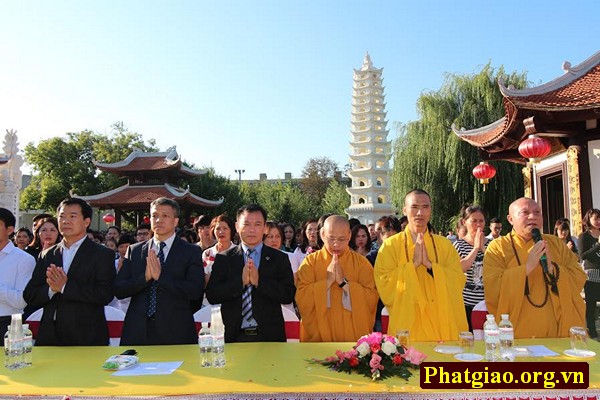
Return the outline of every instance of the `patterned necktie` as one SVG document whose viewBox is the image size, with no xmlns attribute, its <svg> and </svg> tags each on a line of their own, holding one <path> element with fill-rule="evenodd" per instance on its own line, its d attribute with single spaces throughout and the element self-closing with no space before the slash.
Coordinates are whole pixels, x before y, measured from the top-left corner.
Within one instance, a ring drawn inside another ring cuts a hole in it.
<svg viewBox="0 0 600 400">
<path fill-rule="evenodd" d="M 147 317 L 152 317 L 156 313 L 157 299 L 157 283 L 154 279 L 151 283 L 150 292 L 148 302 L 147 313 Z M 167 244 L 163 242 L 159 242 L 159 251 L 157 255 L 162 268 L 164 265 L 164 249 Z"/>
<path fill-rule="evenodd" d="M 242 327 L 247 327 L 251 325 L 250 321 L 253 317 L 252 310 L 252 285 L 248 284 L 245 289 L 242 296 Z M 246 264 L 251 258 L 251 254 L 256 250 L 252 249 L 248 249 L 246 255 L 247 253 Z"/>
</svg>

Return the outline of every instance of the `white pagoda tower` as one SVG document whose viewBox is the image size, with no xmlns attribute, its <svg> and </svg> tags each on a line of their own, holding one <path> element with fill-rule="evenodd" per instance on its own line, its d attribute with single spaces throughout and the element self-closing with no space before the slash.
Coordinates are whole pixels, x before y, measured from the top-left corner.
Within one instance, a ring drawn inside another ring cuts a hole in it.
<svg viewBox="0 0 600 400">
<path fill-rule="evenodd" d="M 389 161 L 391 154 L 391 142 L 386 139 L 388 134 L 382 80 L 382 69 L 373 67 L 368 51 L 364 58 L 362 67 L 358 70 L 354 69 L 351 126 L 351 152 L 350 156 L 351 170 L 348 174 L 352 181 L 352 185 L 347 190 L 351 197 L 351 205 L 346 211 L 350 218 L 357 218 L 364 224 L 375 223 L 380 217 L 394 214 L 394 210 L 390 202 L 389 189 Z"/>
</svg>

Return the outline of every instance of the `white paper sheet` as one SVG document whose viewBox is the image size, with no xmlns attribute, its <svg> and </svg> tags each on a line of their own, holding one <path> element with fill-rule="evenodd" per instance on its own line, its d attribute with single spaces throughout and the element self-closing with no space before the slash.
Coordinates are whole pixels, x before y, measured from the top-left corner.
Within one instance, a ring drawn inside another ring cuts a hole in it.
<svg viewBox="0 0 600 400">
<path fill-rule="evenodd" d="M 530 346 L 516 346 L 514 347 L 522 348 L 526 348 L 528 354 L 525 356 L 532 357 L 541 357 L 554 356 L 558 356 L 559 354 L 551 350 L 545 346 L 543 345 L 532 345 Z"/>
<path fill-rule="evenodd" d="M 140 363 L 130 368 L 124 370 L 118 371 L 112 374 L 114 376 L 128 376 L 151 375 L 167 375 L 171 374 L 178 368 L 182 365 L 183 361 L 176 361 L 174 362 L 160 362 Z"/>
</svg>

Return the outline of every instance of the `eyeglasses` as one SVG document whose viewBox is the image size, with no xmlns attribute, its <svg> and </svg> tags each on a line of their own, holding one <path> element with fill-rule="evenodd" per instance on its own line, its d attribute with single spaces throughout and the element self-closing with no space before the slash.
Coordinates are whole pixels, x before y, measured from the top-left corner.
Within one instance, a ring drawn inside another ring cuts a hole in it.
<svg viewBox="0 0 600 400">
<path fill-rule="evenodd" d="M 325 237 L 325 240 L 328 242 L 333 244 L 340 243 L 348 242 L 348 238 L 342 237 L 344 238 L 339 238 Z"/>
</svg>

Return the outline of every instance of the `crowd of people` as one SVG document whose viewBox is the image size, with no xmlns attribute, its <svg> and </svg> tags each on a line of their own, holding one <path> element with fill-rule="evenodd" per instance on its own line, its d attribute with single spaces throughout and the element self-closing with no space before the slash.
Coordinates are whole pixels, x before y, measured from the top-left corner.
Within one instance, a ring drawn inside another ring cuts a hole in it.
<svg viewBox="0 0 600 400">
<path fill-rule="evenodd" d="M 122 345 L 184 344 L 197 342 L 193 313 L 212 304 L 220 304 L 227 342 L 286 341 L 282 305 L 296 312 L 301 320 L 300 341 L 354 341 L 373 330 L 381 330 L 381 311 L 385 305 L 389 314 L 388 333 L 409 330 L 412 341 L 456 340 L 460 331 L 472 330 L 471 311 L 483 301 L 492 315 L 510 314 L 517 338 L 568 336 L 569 327 L 586 325 L 592 338 L 598 338 L 595 323 L 600 291 L 600 209 L 591 209 L 584 215 L 584 233 L 573 239 L 568 219 L 557 220 L 554 232 L 535 239 L 535 230 L 544 226 L 539 205 L 533 199 L 519 198 L 510 205 L 507 218 L 513 229 L 502 237 L 502 221 L 497 218 L 486 219 L 486 212 L 478 205 L 467 205 L 460 211 L 456 233 L 444 237 L 435 233 L 429 221 L 433 211 L 430 196 L 419 188 L 406 194 L 401 218 L 386 216 L 371 224 L 337 215 L 326 215 L 305 221 L 298 230 L 291 224 L 270 221 L 266 211 L 258 204 L 241 206 L 234 218 L 223 214 L 213 217 L 199 216 L 190 228 L 180 229 L 178 203 L 163 197 L 150 204 L 150 224 L 141 224 L 131 234 L 111 225 L 103 236 L 89 229 L 93 209 L 84 200 L 73 198 L 62 201 L 55 216 L 45 213 L 34 218 L 32 229 L 22 228 L 15 231 L 15 219 L 10 211 L 0 208 L 0 334 L 4 334 L 12 313 L 23 313 L 25 318 L 36 310 L 43 309 L 36 345 L 108 345 L 108 331 L 103 308 L 109 304 L 126 312 L 121 340 Z"/>
</svg>

